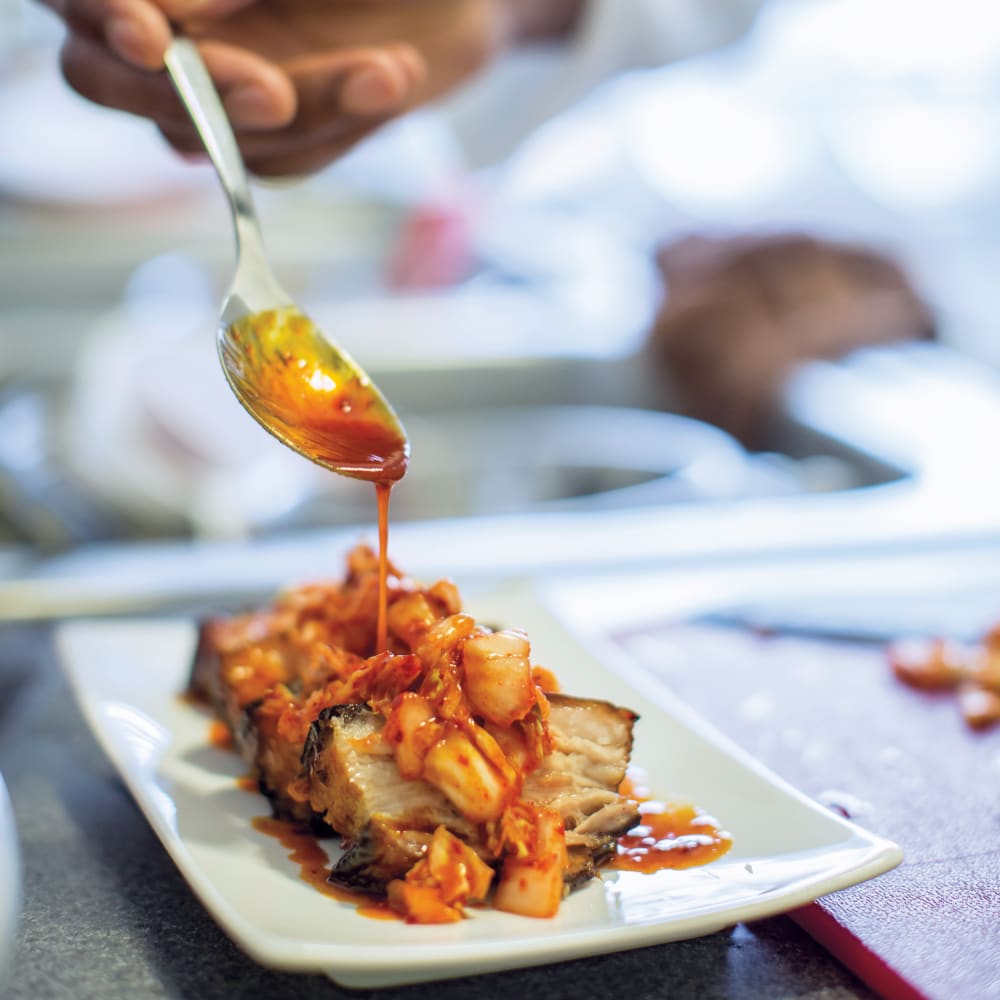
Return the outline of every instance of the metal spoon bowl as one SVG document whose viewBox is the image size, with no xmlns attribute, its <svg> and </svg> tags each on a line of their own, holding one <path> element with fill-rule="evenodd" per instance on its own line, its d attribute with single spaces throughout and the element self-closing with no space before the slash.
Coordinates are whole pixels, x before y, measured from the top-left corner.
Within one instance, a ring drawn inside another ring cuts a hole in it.
<svg viewBox="0 0 1000 1000">
<path fill-rule="evenodd" d="M 195 44 L 186 38 L 175 38 L 164 58 L 171 80 L 194 123 L 220 179 L 231 208 L 237 244 L 237 267 L 222 310 L 216 345 L 226 379 L 244 408 L 271 434 L 312 461 L 343 475 L 379 482 L 394 482 L 403 476 L 410 452 L 407 435 L 391 406 L 362 368 L 314 325 L 280 285 L 268 261 L 243 161 L 225 110 Z"/>
</svg>

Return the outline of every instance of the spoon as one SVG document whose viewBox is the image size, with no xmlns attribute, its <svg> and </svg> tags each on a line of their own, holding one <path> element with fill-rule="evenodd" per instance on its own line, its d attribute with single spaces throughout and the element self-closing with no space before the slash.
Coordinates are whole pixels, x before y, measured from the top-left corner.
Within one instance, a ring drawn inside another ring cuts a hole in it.
<svg viewBox="0 0 1000 1000">
<path fill-rule="evenodd" d="M 237 250 L 236 272 L 221 312 L 217 344 L 224 375 L 240 403 L 269 432 L 292 449 L 320 465 L 347 476 L 382 483 L 393 483 L 404 475 L 409 455 L 408 436 L 391 406 L 363 369 L 319 330 L 280 285 L 268 261 L 243 162 L 228 117 L 194 42 L 176 37 L 164 56 L 168 73 L 203 142 L 227 195 L 234 222 Z"/>
</svg>

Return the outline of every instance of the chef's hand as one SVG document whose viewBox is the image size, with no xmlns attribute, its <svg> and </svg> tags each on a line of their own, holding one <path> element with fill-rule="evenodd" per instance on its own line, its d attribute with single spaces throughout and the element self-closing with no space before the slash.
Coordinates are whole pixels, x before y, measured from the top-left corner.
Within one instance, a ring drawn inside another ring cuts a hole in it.
<svg viewBox="0 0 1000 1000">
<path fill-rule="evenodd" d="M 41 0 L 63 17 L 68 29 L 61 60 L 64 75 L 72 87 L 91 101 L 151 118 L 174 148 L 183 153 L 201 153 L 202 144 L 161 68 L 173 26 L 196 41 L 222 97 L 249 168 L 258 175 L 294 175 L 315 170 L 337 158 L 380 125 L 419 104 L 451 92 L 512 43 L 568 33 L 586 0 Z"/>
</svg>

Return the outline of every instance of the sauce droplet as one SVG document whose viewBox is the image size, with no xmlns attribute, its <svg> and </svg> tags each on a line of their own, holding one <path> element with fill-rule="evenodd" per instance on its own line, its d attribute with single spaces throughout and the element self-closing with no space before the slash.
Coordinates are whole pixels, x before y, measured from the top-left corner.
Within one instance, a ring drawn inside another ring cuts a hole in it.
<svg viewBox="0 0 1000 1000">
<path fill-rule="evenodd" d="M 217 719 L 211 721 L 209 725 L 208 741 L 214 748 L 225 750 L 230 750 L 234 749 L 233 736 L 227 725 L 222 721 Z"/>
</svg>

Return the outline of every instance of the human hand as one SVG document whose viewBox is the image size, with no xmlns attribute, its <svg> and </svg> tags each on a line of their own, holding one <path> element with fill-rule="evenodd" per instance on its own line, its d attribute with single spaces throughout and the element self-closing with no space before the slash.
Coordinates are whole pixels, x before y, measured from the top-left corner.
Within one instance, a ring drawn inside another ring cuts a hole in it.
<svg viewBox="0 0 1000 1000">
<path fill-rule="evenodd" d="M 63 73 L 75 90 L 93 101 L 152 119 L 173 147 L 183 153 L 201 153 L 201 142 L 162 70 L 163 56 L 173 34 L 172 25 L 196 41 L 220 93 L 249 168 L 257 174 L 276 176 L 310 172 L 337 158 L 383 123 L 417 105 L 453 90 L 519 35 L 518 12 L 524 5 L 514 0 L 43 0 L 66 21 L 68 32 L 62 55 Z"/>
</svg>

